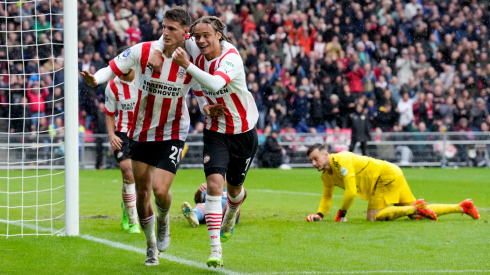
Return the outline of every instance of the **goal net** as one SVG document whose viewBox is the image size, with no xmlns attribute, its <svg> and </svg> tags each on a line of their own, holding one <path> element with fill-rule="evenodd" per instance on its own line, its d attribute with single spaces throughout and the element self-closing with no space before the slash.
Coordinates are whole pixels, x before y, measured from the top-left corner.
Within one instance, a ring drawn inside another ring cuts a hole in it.
<svg viewBox="0 0 490 275">
<path fill-rule="evenodd" d="M 63 234 L 65 230 L 65 162 L 67 154 L 66 127 L 67 119 L 65 94 L 71 92 L 78 96 L 76 91 L 66 89 L 64 72 L 66 62 L 64 55 L 63 2 L 59 0 L 0 0 L 0 7 L 0 226 L 0 236 L 52 235 Z"/>
</svg>

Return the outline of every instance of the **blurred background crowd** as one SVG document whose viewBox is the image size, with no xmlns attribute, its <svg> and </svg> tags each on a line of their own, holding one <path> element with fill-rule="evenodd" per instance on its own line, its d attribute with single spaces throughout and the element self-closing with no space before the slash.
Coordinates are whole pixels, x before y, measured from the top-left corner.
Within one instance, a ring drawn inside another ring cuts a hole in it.
<svg viewBox="0 0 490 275">
<path fill-rule="evenodd" d="M 322 133 L 352 129 L 358 140 L 371 138 L 371 132 L 439 132 L 443 131 L 488 132 L 490 123 L 490 15 L 488 1 L 477 0 L 204 0 L 78 0 L 78 68 L 93 73 L 107 65 L 119 48 L 145 41 L 157 40 L 162 34 L 161 22 L 165 9 L 179 4 L 190 10 L 194 18 L 209 15 L 218 16 L 226 25 L 226 33 L 238 49 L 244 61 L 248 87 L 255 99 L 260 115 L 258 126 L 259 132 Z M 63 9 L 62 1 L 25 2 L 21 5 L 5 3 L 0 5 L 0 17 L 8 16 L 0 24 L 1 94 L 2 117 L 32 116 L 32 120 L 21 123 L 10 122 L 9 132 L 19 132 L 31 129 L 62 130 L 63 93 L 68 83 L 63 84 L 63 48 L 63 19 L 61 15 Z M 103 104 L 105 86 L 90 88 L 79 78 L 80 126 L 93 133 L 105 133 Z M 197 133 L 203 130 L 203 119 L 192 93 L 188 99 L 191 118 L 192 132 Z M 21 103 L 8 111 L 8 102 Z M 50 119 L 37 119 L 46 115 Z"/>
</svg>

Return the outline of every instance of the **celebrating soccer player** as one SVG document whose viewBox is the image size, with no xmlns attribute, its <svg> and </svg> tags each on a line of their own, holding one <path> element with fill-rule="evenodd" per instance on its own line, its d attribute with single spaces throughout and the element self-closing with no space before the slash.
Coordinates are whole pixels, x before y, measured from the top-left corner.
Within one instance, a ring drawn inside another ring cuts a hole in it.
<svg viewBox="0 0 490 275">
<path fill-rule="evenodd" d="M 258 119 L 258 112 L 253 98 L 246 85 L 243 62 L 236 49 L 224 34 L 224 25 L 217 17 L 205 16 L 196 20 L 190 29 L 190 34 L 194 37 L 185 42 L 185 50 L 181 48 L 176 49 L 174 55 L 175 62 L 184 68 L 202 87 L 202 92 L 195 92 L 202 110 L 206 117 L 204 135 L 203 163 L 207 182 L 207 195 L 205 205 L 205 217 L 211 244 L 211 254 L 207 262 L 208 266 L 223 266 L 221 241 L 225 242 L 233 235 L 236 216 L 245 193 L 242 187 L 251 164 L 258 148 L 258 140 L 255 126 Z M 228 199 L 228 208 L 223 218 L 221 212 L 221 198 L 226 178 L 227 183 Z M 190 62 L 185 51 L 190 53 L 191 57 Z M 163 46 L 161 38 L 158 45 Z"/>
<path fill-rule="evenodd" d="M 311 214 L 307 217 L 307 221 L 320 221 L 330 208 L 335 185 L 345 190 L 342 203 L 335 219 L 336 222 L 345 222 L 347 212 L 353 203 L 356 197 L 370 201 L 368 202 L 367 221 L 384 221 L 393 220 L 405 216 L 418 219 L 422 217 L 437 220 L 438 215 L 453 213 L 466 213 L 475 219 L 479 219 L 479 213 L 470 198 L 459 204 L 434 204 L 428 205 L 423 199 L 415 200 L 401 169 L 397 166 L 388 162 L 364 156 L 359 156 L 349 152 L 342 152 L 335 154 L 329 154 L 324 145 L 317 143 L 310 147 L 307 154 L 313 166 L 322 172 L 323 194 L 317 214 Z M 391 203 L 396 206 L 388 207 Z"/>
<path fill-rule="evenodd" d="M 207 187 L 206 183 L 202 183 L 199 187 L 195 194 L 194 199 L 196 205 L 193 209 L 188 202 L 184 201 L 182 204 L 182 212 L 184 216 L 192 227 L 197 227 L 201 224 L 207 223 L 204 218 L 205 216 L 205 204 L 207 193 Z M 227 193 L 226 188 L 223 190 L 221 202 L 223 216 L 226 212 L 227 206 Z M 237 224 L 239 221 L 241 213 L 240 214 L 240 210 L 237 215 L 235 224 Z M 245 192 L 244 201 L 246 197 L 246 189 Z"/>
<path fill-rule="evenodd" d="M 129 230 L 129 233 L 140 233 L 136 206 L 136 197 L 134 179 L 131 164 L 129 142 L 127 134 L 132 123 L 137 96 L 137 91 L 134 80 L 135 76 L 134 70 L 130 69 L 120 77 L 116 76 L 106 87 L 105 93 L 106 97 L 105 110 L 107 114 L 106 119 L 106 125 L 111 147 L 114 151 L 114 156 L 116 161 L 119 165 L 123 179 L 122 195 L 123 203 L 121 204 L 123 212 L 121 223 L 122 230 Z M 118 55 L 124 52 L 127 48 L 120 48 Z M 117 113 L 117 122 L 115 117 Z"/>
<path fill-rule="evenodd" d="M 121 77 L 128 69 L 133 69 L 136 74 L 136 86 L 139 90 L 135 108 L 135 115 L 129 134 L 133 172 L 137 189 L 137 205 L 140 224 L 147 240 L 147 257 L 145 261 L 145 265 L 158 265 L 158 250 L 162 252 L 166 250 L 170 243 L 169 211 L 172 200 L 170 188 L 176 173 L 190 125 L 190 120 L 186 104 L 185 96 L 192 85 L 197 94 L 201 92 L 200 86 L 173 60 L 172 55 L 176 48 L 183 45 L 191 23 L 190 15 L 184 8 L 177 7 L 166 10 L 162 26 L 165 50 L 158 53 L 161 61 L 161 73 L 154 71 L 148 63 L 148 59 L 155 49 L 153 42 L 140 43 L 130 48 L 110 62 L 110 66 L 97 72 L 94 76 L 84 75 L 84 78 L 89 85 L 95 86 L 108 80 L 113 73 Z M 155 217 L 151 201 L 151 192 L 152 188 L 158 213 L 157 220 L 157 238 L 154 231 Z"/>
</svg>

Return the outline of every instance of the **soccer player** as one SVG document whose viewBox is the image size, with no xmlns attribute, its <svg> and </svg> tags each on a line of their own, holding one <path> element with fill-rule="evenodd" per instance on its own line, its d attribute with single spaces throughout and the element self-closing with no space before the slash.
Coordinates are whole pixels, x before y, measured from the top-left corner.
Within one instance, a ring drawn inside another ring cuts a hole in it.
<svg viewBox="0 0 490 275">
<path fill-rule="evenodd" d="M 129 230 L 129 233 L 140 233 L 136 208 L 136 200 L 135 183 L 132 171 L 131 162 L 129 155 L 130 151 L 128 133 L 129 127 L 132 123 L 137 96 L 137 91 L 134 80 L 135 76 L 134 70 L 130 69 L 122 75 L 111 80 L 105 91 L 106 99 L 105 105 L 106 119 L 106 125 L 111 147 L 114 151 L 114 156 L 116 161 L 119 165 L 123 178 L 122 197 L 123 201 L 121 205 L 123 212 L 121 223 L 122 230 Z M 124 52 L 127 49 L 123 48 L 119 50 L 118 55 Z M 116 122 L 115 114 L 118 114 Z"/>
<path fill-rule="evenodd" d="M 205 216 L 205 204 L 207 193 L 207 187 L 206 183 L 202 183 L 199 187 L 195 194 L 194 199 L 196 205 L 193 209 L 190 204 L 186 201 L 182 203 L 182 212 L 184 216 L 192 227 L 197 227 L 201 224 L 207 223 L 204 218 Z M 223 216 L 226 212 L 227 206 L 227 194 L 226 189 L 224 187 L 221 202 Z M 236 218 L 235 224 L 239 223 L 240 215 L 240 211 L 239 211 Z M 246 189 L 245 192 L 244 201 L 246 197 Z"/>
<path fill-rule="evenodd" d="M 401 169 L 397 166 L 388 162 L 364 156 L 359 156 L 349 152 L 342 152 L 335 154 L 329 154 L 324 145 L 317 143 L 310 147 L 307 153 L 314 167 L 322 172 L 323 194 L 317 214 L 312 214 L 307 217 L 307 221 L 320 221 L 330 208 L 335 185 L 345 190 L 342 203 L 335 219 L 336 222 L 346 222 L 346 214 L 357 196 L 368 201 L 367 221 L 384 221 L 393 220 L 405 216 L 413 218 L 425 217 L 436 221 L 438 215 L 453 213 L 465 213 L 475 219 L 479 219 L 478 211 L 470 198 L 459 204 L 434 204 L 428 205 L 423 199 L 415 200 Z M 391 203 L 396 206 L 388 207 Z"/>
<path fill-rule="evenodd" d="M 147 241 L 147 255 L 145 265 L 158 265 L 158 253 L 166 250 L 170 244 L 170 230 L 168 213 L 171 205 L 172 199 L 170 188 L 176 173 L 190 125 L 190 120 L 186 104 L 185 97 L 191 86 L 200 94 L 201 88 L 186 71 L 173 60 L 172 54 L 184 41 L 192 20 L 190 15 L 185 9 L 177 7 L 166 10 L 162 24 L 165 50 L 158 53 L 161 61 L 161 73 L 154 70 L 148 63 L 149 56 L 154 52 L 156 43 L 148 42 L 137 44 L 112 60 L 109 67 L 100 70 L 93 76 L 84 74 L 84 79 L 91 87 L 108 80 L 113 73 L 121 77 L 125 71 L 131 69 L 135 71 L 138 94 L 135 109 L 135 115 L 129 134 L 133 172 L 136 184 L 137 194 L 137 208 L 141 226 Z M 157 219 L 157 237 L 154 232 L 155 216 L 151 200 L 151 194 L 152 188 L 155 198 L 155 202 L 158 213 Z"/>
<path fill-rule="evenodd" d="M 237 50 L 230 42 L 229 38 L 224 35 L 224 25 L 217 17 L 205 16 L 196 20 L 190 28 L 190 34 L 194 37 L 187 40 L 184 49 L 180 48 L 175 49 L 174 58 L 175 62 L 184 68 L 202 87 L 202 92 L 193 92 L 197 97 L 201 109 L 206 116 L 203 138 L 204 143 L 203 160 L 207 184 L 207 195 L 205 205 L 205 214 L 211 245 L 211 254 L 207 261 L 207 266 L 223 266 L 221 242 L 229 240 L 233 234 L 236 217 L 245 194 L 243 184 L 258 147 L 257 132 L 255 126 L 258 119 L 258 112 L 253 97 L 247 88 L 242 60 Z M 223 218 L 221 211 L 221 198 L 226 179 L 227 184 L 228 200 L 228 208 Z M 158 44 L 163 48 L 161 37 Z M 186 53 L 191 53 L 190 61 Z M 154 58 L 157 63 L 159 58 Z"/>
</svg>

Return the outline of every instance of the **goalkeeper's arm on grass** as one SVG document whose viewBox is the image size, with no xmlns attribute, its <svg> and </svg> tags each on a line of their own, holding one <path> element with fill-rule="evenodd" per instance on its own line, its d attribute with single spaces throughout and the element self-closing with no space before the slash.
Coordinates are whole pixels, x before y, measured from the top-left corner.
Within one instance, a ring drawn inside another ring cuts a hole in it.
<svg viewBox="0 0 490 275">
<path fill-rule="evenodd" d="M 312 222 L 321 221 L 328 211 L 331 205 L 332 201 L 333 193 L 335 185 L 328 185 L 324 183 L 323 190 L 323 194 L 317 214 L 311 214 L 307 216 L 307 220 L 308 222 Z"/>
</svg>

